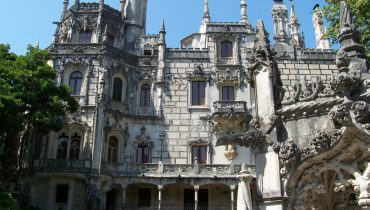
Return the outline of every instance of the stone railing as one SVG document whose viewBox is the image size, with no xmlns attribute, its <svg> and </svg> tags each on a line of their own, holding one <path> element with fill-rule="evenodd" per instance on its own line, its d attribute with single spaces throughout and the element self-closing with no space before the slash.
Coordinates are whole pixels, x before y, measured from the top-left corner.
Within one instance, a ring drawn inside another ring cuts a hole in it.
<svg viewBox="0 0 370 210">
<path fill-rule="evenodd" d="M 54 160 L 48 159 L 50 160 L 35 160 L 34 163 L 34 169 L 35 171 L 58 172 L 80 172 L 82 173 L 90 171 L 91 165 L 91 161 L 85 160 L 58 160 L 52 159 Z"/>
<path fill-rule="evenodd" d="M 227 164 L 164 164 L 160 163 L 152 164 L 119 163 L 118 163 L 102 163 L 100 173 L 106 174 L 124 176 L 149 176 L 162 175 L 178 177 L 178 176 L 191 177 L 210 177 L 214 178 L 216 176 L 220 177 L 235 176 L 241 171 L 241 165 Z M 34 165 L 34 170 L 37 172 L 53 172 L 86 173 L 91 171 L 91 162 L 84 160 L 35 160 Z M 255 176 L 255 166 L 248 166 L 249 170 L 251 171 L 253 176 Z"/>
<path fill-rule="evenodd" d="M 233 112 L 237 112 L 242 113 L 240 112 L 245 112 L 247 111 L 246 102 L 244 101 L 215 101 L 213 105 L 214 109 L 214 113 L 225 113 L 230 112 L 231 108 L 233 111 Z"/>
</svg>

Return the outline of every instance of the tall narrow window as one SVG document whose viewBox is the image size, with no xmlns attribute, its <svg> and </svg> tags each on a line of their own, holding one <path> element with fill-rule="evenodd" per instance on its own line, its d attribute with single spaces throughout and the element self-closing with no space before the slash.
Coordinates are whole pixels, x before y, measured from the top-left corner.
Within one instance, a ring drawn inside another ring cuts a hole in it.
<svg viewBox="0 0 370 210">
<path fill-rule="evenodd" d="M 141 86 L 140 104 L 141 107 L 149 107 L 150 105 L 150 86 L 147 84 L 145 84 Z"/>
<path fill-rule="evenodd" d="M 64 133 L 59 137 L 58 142 L 57 155 L 57 159 L 67 159 L 68 147 L 68 135 L 67 137 Z"/>
<path fill-rule="evenodd" d="M 233 46 L 232 42 L 228 41 L 222 41 L 221 44 L 221 57 L 225 58 L 228 57 L 233 57 L 233 51 L 232 47 L 233 49 L 232 44 Z"/>
<path fill-rule="evenodd" d="M 206 164 L 207 162 L 207 146 L 192 146 L 192 162 L 193 164 L 196 159 L 197 159 L 198 163 L 201 164 Z"/>
<path fill-rule="evenodd" d="M 56 188 L 56 192 L 55 203 L 62 204 L 66 204 L 68 201 L 68 196 L 69 186 L 66 184 L 58 184 Z"/>
<path fill-rule="evenodd" d="M 223 86 L 222 89 L 222 100 L 225 101 L 234 101 L 235 99 L 235 91 L 233 86 Z"/>
<path fill-rule="evenodd" d="M 136 160 L 137 158 L 137 163 L 149 163 L 149 148 L 147 144 L 139 144 L 137 150 L 137 155 Z"/>
<path fill-rule="evenodd" d="M 82 82 L 82 73 L 78 71 L 74 71 L 70 76 L 69 83 L 69 88 L 70 86 L 72 93 L 70 94 L 75 95 L 80 95 L 80 93 Z"/>
<path fill-rule="evenodd" d="M 193 81 L 192 84 L 192 90 L 191 88 L 192 94 L 192 102 L 191 100 L 192 105 L 205 105 L 205 88 L 206 82 L 204 81 Z"/>
<path fill-rule="evenodd" d="M 79 158 L 80 148 L 81 136 L 79 136 L 76 132 L 73 137 L 72 135 L 71 142 L 71 144 L 69 156 L 69 159 L 76 160 L 80 159 Z"/>
<path fill-rule="evenodd" d="M 113 88 L 112 99 L 114 100 L 121 101 L 122 97 L 122 92 L 123 84 L 121 79 L 116 77 L 115 79 L 114 77 L 113 84 Z"/>
<path fill-rule="evenodd" d="M 111 163 L 116 163 L 117 161 L 117 156 L 118 152 L 117 154 L 118 148 L 118 140 L 117 138 L 112 136 L 112 137 L 109 138 L 108 145 L 108 159 L 107 161 Z"/>
<path fill-rule="evenodd" d="M 79 42 L 82 43 L 90 43 L 91 41 L 92 36 L 92 32 L 87 30 L 88 31 L 82 30 L 79 33 Z"/>
</svg>

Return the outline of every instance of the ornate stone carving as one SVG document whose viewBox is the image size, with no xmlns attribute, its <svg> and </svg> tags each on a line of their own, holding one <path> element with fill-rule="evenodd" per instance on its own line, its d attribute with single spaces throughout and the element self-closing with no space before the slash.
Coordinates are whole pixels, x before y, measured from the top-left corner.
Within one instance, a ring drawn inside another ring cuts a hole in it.
<svg viewBox="0 0 370 210">
<path fill-rule="evenodd" d="M 209 73 L 204 72 L 203 67 L 203 65 L 201 64 L 196 64 L 195 63 L 193 72 L 188 73 L 187 76 L 188 80 L 205 80 L 210 81 L 211 77 Z"/>
<path fill-rule="evenodd" d="M 280 173 L 283 177 L 287 176 L 291 168 L 299 161 L 300 157 L 300 150 L 298 146 L 296 145 L 292 139 L 282 142 L 278 147 L 277 144 L 274 148 L 275 151 L 278 151 L 279 156 L 280 160 L 280 167 L 281 165 Z"/>
<path fill-rule="evenodd" d="M 75 19 L 73 23 L 73 26 L 76 30 L 91 31 L 95 30 L 97 26 L 97 16 L 96 14 L 92 14 L 88 15 L 89 14 L 85 14 L 83 15 L 82 15 L 75 17 Z"/>
<path fill-rule="evenodd" d="M 143 126 L 140 130 L 140 134 L 136 136 L 136 142 L 134 143 L 141 144 L 152 144 L 151 140 L 150 142 L 151 138 L 151 137 L 146 135 L 146 128 L 144 127 Z"/>
<path fill-rule="evenodd" d="M 303 149 L 302 150 L 302 159 L 305 159 L 314 155 L 316 155 L 324 152 L 330 149 L 332 140 L 331 136 L 326 133 L 322 131 L 319 131 L 315 132 L 311 142 L 309 146 Z"/>
<path fill-rule="evenodd" d="M 354 103 L 353 103 L 351 107 L 352 112 L 353 110 L 354 119 L 363 129 L 369 132 L 370 130 L 370 108 L 369 104 L 363 101 L 358 101 Z"/>
<path fill-rule="evenodd" d="M 343 105 L 336 105 L 338 106 L 334 106 L 332 110 L 329 113 L 329 118 L 338 126 L 344 126 L 349 124 L 351 119 L 349 113 L 348 109 Z"/>
<path fill-rule="evenodd" d="M 303 102 L 308 101 L 314 100 L 318 98 L 319 94 L 323 89 L 323 87 L 322 82 L 320 77 L 313 76 L 310 82 L 308 82 L 304 76 L 302 76 L 300 82 L 296 82 L 292 87 L 294 93 L 289 97 L 282 102 L 283 105 L 289 105 L 299 101 Z"/>
<path fill-rule="evenodd" d="M 238 154 L 237 151 L 237 147 L 236 149 L 235 145 L 226 145 L 225 148 L 225 150 L 224 154 L 226 158 L 230 161 L 235 159 Z"/>
<path fill-rule="evenodd" d="M 236 145 L 248 147 L 251 147 L 251 149 L 257 152 L 262 151 L 263 147 L 265 143 L 265 136 L 262 132 L 249 130 L 244 134 L 225 134 L 219 137 L 217 140 L 216 146 L 225 145 Z"/>
</svg>

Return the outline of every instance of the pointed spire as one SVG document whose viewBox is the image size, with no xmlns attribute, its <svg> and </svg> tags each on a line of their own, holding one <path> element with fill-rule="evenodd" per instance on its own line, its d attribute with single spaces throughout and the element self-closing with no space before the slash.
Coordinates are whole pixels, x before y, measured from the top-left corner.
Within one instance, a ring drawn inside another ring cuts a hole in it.
<svg viewBox="0 0 370 210">
<path fill-rule="evenodd" d="M 291 4 L 290 20 L 291 34 L 291 43 L 295 46 L 299 46 L 303 47 L 304 46 L 304 42 L 300 33 L 300 24 L 296 15 L 295 8 L 295 4 L 294 6 L 293 0 L 290 0 Z"/>
<path fill-rule="evenodd" d="M 108 27 L 106 23 L 104 30 L 103 37 L 103 42 L 106 42 L 108 39 Z"/>
<path fill-rule="evenodd" d="M 273 8 L 272 10 L 272 14 L 274 26 L 274 40 L 277 42 L 283 42 L 287 43 L 289 40 L 289 27 L 288 10 L 285 4 L 282 0 L 274 0 Z"/>
<path fill-rule="evenodd" d="M 203 22 L 206 23 L 210 22 L 210 15 L 209 11 L 208 0 L 205 0 L 204 5 L 204 9 Z"/>
<path fill-rule="evenodd" d="M 126 4 L 126 0 L 120 0 L 120 6 L 121 4 L 120 10 L 122 18 L 124 18 L 124 13 Z"/>
<path fill-rule="evenodd" d="M 63 3 L 63 7 L 62 18 L 64 18 L 66 11 L 67 13 L 69 2 L 69 0 L 64 0 Z"/>
<path fill-rule="evenodd" d="M 248 20 L 247 13 L 247 5 L 245 0 L 241 0 L 240 9 L 241 7 L 241 18 L 240 23 L 244 23 L 250 25 Z"/>
<path fill-rule="evenodd" d="M 162 23 L 161 28 L 159 32 L 159 39 L 158 44 L 164 44 L 166 43 L 165 36 L 166 32 L 165 27 L 165 23 L 163 19 Z"/>
<path fill-rule="evenodd" d="M 101 11 L 101 13 L 104 9 L 104 0 L 100 0 L 99 3 L 99 11 Z"/>
<path fill-rule="evenodd" d="M 38 49 L 40 49 L 40 41 L 38 39 L 35 45 L 35 48 Z"/>
</svg>

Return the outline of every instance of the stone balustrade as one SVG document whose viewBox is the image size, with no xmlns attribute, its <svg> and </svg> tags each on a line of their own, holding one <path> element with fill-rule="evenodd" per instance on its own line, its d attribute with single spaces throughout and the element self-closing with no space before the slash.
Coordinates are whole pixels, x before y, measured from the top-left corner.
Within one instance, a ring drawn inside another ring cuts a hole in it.
<svg viewBox="0 0 370 210">
<path fill-rule="evenodd" d="M 127 163 L 102 163 L 101 168 L 101 173 L 120 176 L 153 176 L 162 175 L 178 177 L 179 175 L 183 177 L 228 177 L 238 175 L 241 170 L 241 165 L 227 164 L 174 164 L 152 163 L 145 164 Z M 34 165 L 34 170 L 37 172 L 71 172 L 80 173 L 90 171 L 91 167 L 91 162 L 86 160 L 53 160 L 50 159 L 46 160 L 35 160 Z M 255 166 L 248 166 L 253 175 L 255 178 Z"/>
<path fill-rule="evenodd" d="M 214 113 L 226 113 L 230 111 L 230 109 L 233 109 L 234 112 L 240 113 L 247 112 L 246 102 L 244 101 L 215 101 L 213 105 L 214 109 Z"/>
</svg>

